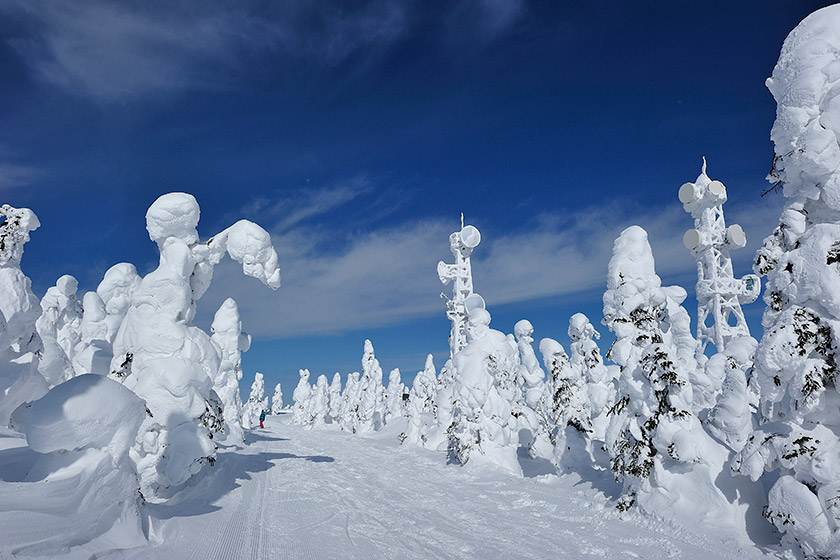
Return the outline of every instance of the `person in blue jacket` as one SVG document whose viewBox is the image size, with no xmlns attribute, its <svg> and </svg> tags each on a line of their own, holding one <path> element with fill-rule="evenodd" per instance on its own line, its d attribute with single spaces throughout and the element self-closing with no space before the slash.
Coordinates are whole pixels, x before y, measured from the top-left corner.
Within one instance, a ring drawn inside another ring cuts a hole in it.
<svg viewBox="0 0 840 560">
<path fill-rule="evenodd" d="M 262 410 L 259 418 L 260 424 L 260 428 L 264 428 L 264 422 L 266 415 L 266 414 L 265 410 Z"/>
</svg>

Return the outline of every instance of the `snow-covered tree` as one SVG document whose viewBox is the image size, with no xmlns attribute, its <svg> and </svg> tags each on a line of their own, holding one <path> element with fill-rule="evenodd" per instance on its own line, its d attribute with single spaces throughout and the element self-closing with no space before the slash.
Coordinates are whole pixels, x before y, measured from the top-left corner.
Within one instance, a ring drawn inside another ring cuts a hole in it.
<svg viewBox="0 0 840 560">
<path fill-rule="evenodd" d="M 434 406 L 434 416 L 435 422 L 427 427 L 425 435 L 424 446 L 440 450 L 448 448 L 449 442 L 448 430 L 452 423 L 455 407 L 456 396 L 455 391 L 457 380 L 457 373 L 452 359 L 447 359 L 437 376 L 436 393 L 433 400 Z"/>
<path fill-rule="evenodd" d="M 621 367 L 616 403 L 610 411 L 612 416 L 606 435 L 606 445 L 616 479 L 623 482 L 623 493 L 617 507 L 624 510 L 636 503 L 646 511 L 688 517 L 701 515 L 698 507 L 705 507 L 707 516 L 721 519 L 732 513 L 726 499 L 715 486 L 715 480 L 727 457 L 727 451 L 708 437 L 693 412 L 692 387 L 687 369 L 678 356 L 678 346 L 670 329 L 670 308 L 681 303 L 686 291 L 676 288 L 664 288 L 655 272 L 654 259 L 644 230 L 636 225 L 623 231 L 615 242 L 608 270 L 607 290 L 604 296 L 604 323 L 617 336 L 607 356 Z"/>
<path fill-rule="evenodd" d="M 338 423 L 340 418 L 342 402 L 341 388 L 342 388 L 340 372 L 335 372 L 329 388 L 329 423 Z"/>
<path fill-rule="evenodd" d="M 271 401 L 271 414 L 280 414 L 283 409 L 283 396 L 281 383 L 278 382 L 275 387 L 275 389 Z"/>
<path fill-rule="evenodd" d="M 139 288 L 141 281 L 133 264 L 127 263 L 118 263 L 107 270 L 95 292 L 88 292 L 83 298 L 82 337 L 74 352 L 73 366 L 77 375 L 89 372 L 106 375 L 110 370 L 110 365 L 113 358 L 113 344 L 119 329 L 130 307 L 133 295 Z"/>
<path fill-rule="evenodd" d="M 590 435 L 591 439 L 603 441 L 609 419 L 608 412 L 615 400 L 615 386 L 612 379 L 619 374 L 614 365 L 610 367 L 605 364 L 596 341 L 601 336 L 583 313 L 576 313 L 570 318 L 568 332 L 571 341 L 569 360 L 571 366 L 581 372 L 586 382 L 586 390 L 589 401 L 589 424 L 592 431 Z"/>
<path fill-rule="evenodd" d="M 733 470 L 756 480 L 765 472 L 778 471 L 766 477 L 769 482 L 778 477 L 769 492 L 765 516 L 780 530 L 789 546 L 798 546 L 810 558 L 840 558 L 840 417 L 838 413 L 837 350 L 840 339 L 840 86 L 840 5 L 815 11 L 789 34 L 767 85 L 777 103 L 777 116 L 771 132 L 776 151 L 770 180 L 782 186 L 787 201 L 777 228 L 757 253 L 754 271 L 767 277 L 764 299 L 767 305 L 762 321 L 764 333 L 756 351 L 752 380 L 759 392 L 760 427 L 752 433 L 733 463 Z"/>
<path fill-rule="evenodd" d="M 309 421 L 309 409 L 311 405 L 312 387 L 309 382 L 310 373 L 308 369 L 299 369 L 299 381 L 293 393 L 293 423 L 300 425 L 308 425 Z"/>
<path fill-rule="evenodd" d="M 38 369 L 50 386 L 56 385 L 74 376 L 72 362 L 75 348 L 81 338 L 82 307 L 76 298 L 78 283 L 73 276 L 65 275 L 58 279 L 55 286 L 49 288 L 40 303 L 42 312 L 36 323 L 36 329 L 43 343 L 43 350 Z"/>
<path fill-rule="evenodd" d="M 0 209 L 0 215 L 6 218 L 0 226 L 0 383 L 0 426 L 8 425 L 12 412 L 22 403 L 35 400 L 45 394 L 48 387 L 46 381 L 38 371 L 38 356 L 42 350 L 42 345 L 35 326 L 41 311 L 39 300 L 32 291 L 30 279 L 24 275 L 20 267 L 24 245 L 29 239 L 29 233 L 41 226 L 34 212 L 25 208 L 17 209 L 5 204 Z"/>
<path fill-rule="evenodd" d="M 341 398 L 341 407 L 338 421 L 342 430 L 351 432 L 355 434 L 359 429 L 359 415 L 358 411 L 360 404 L 360 375 L 358 371 L 348 374 L 347 382 Z"/>
<path fill-rule="evenodd" d="M 531 435 L 531 441 L 526 444 L 532 449 L 540 429 L 540 421 L 537 411 L 544 389 L 545 373 L 540 366 L 532 345 L 534 328 L 530 322 L 524 319 L 517 322 L 513 328 L 519 354 L 519 363 L 515 380 L 518 389 L 514 400 L 515 402 L 513 413 L 518 421 L 519 430 L 527 430 Z"/>
<path fill-rule="evenodd" d="M 224 421 L 226 425 L 226 433 L 229 441 L 239 443 L 244 442 L 244 434 L 241 421 L 242 415 L 242 400 L 239 388 L 239 383 L 243 375 L 241 364 L 241 352 L 247 351 L 250 347 L 251 338 L 249 334 L 243 332 L 237 304 L 232 298 L 227 298 L 215 313 L 211 328 L 211 340 L 218 345 L 221 360 L 219 369 L 214 379 L 213 388 L 222 404 Z"/>
<path fill-rule="evenodd" d="M 383 424 L 384 410 L 384 390 L 382 382 L 383 374 L 379 361 L 375 357 L 373 345 L 370 340 L 365 340 L 362 362 L 362 373 L 359 383 L 360 394 L 358 412 L 358 428 L 362 430 L 380 430 Z"/>
<path fill-rule="evenodd" d="M 329 398 L 327 376 L 322 374 L 318 377 L 315 385 L 312 390 L 308 410 L 308 415 L 307 426 L 320 426 L 325 425 L 329 409 Z"/>
<path fill-rule="evenodd" d="M 567 450 L 574 446 L 576 453 L 585 447 L 586 435 L 591 434 L 590 407 L 586 382 L 581 371 L 570 364 L 568 356 L 560 343 L 550 338 L 545 338 L 540 341 L 540 350 L 548 374 L 543 393 L 537 408 L 540 426 L 532 448 L 532 454 L 550 459 L 556 464 L 560 465 Z M 570 437 L 577 440 L 566 442 Z"/>
<path fill-rule="evenodd" d="M 405 410 L 403 402 L 403 394 L 405 390 L 405 386 L 402 382 L 399 368 L 394 368 L 389 374 L 389 379 L 387 387 L 384 394 L 384 419 L 385 423 L 397 418 L 404 416 Z"/>
<path fill-rule="evenodd" d="M 437 382 L 433 356 L 429 354 L 426 360 L 424 369 L 415 376 L 409 395 L 407 414 L 409 421 L 405 434 L 400 436 L 402 440 L 425 446 L 428 440 L 427 435 L 430 429 L 434 427 L 436 422 L 435 415 L 435 400 L 437 393 Z"/>
<path fill-rule="evenodd" d="M 254 381 L 251 386 L 249 397 L 242 408 L 241 424 L 244 429 L 249 429 L 258 426 L 261 413 L 268 410 L 268 398 L 265 394 L 264 374 L 256 371 Z"/>
<path fill-rule="evenodd" d="M 714 383 L 722 388 L 717 394 L 715 405 L 709 412 L 705 422 L 707 430 L 734 451 L 740 451 L 744 446 L 754 427 L 752 402 L 753 398 L 747 383 L 746 370 L 753 363 L 757 342 L 753 337 L 747 336 L 730 340 L 723 351 L 712 356 L 706 364 L 705 369 L 708 378 L 722 381 Z"/>
<path fill-rule="evenodd" d="M 485 309 L 474 309 L 469 316 L 468 342 L 465 348 L 456 354 L 454 361 L 457 377 L 453 393 L 456 399 L 453 411 L 453 420 L 448 429 L 450 458 L 462 464 L 472 461 L 493 463 L 515 474 L 522 474 L 517 456 L 518 438 L 515 419 L 512 414 L 512 403 L 506 393 L 512 388 L 518 365 L 517 347 L 503 333 L 489 328 L 491 316 Z"/>
<path fill-rule="evenodd" d="M 114 341 L 110 376 L 121 381 L 145 401 L 149 411 L 131 454 L 139 475 L 142 494 L 149 500 L 159 501 L 169 497 L 206 464 L 215 462 L 214 435 L 223 430 L 222 407 L 212 387 L 220 365 L 219 352 L 207 333 L 192 325 L 197 302 L 210 286 L 214 267 L 226 253 L 242 265 L 244 274 L 257 278 L 270 288 L 278 288 L 280 280 L 277 258 L 268 233 L 254 223 L 243 220 L 201 243 L 196 229 L 199 219 L 199 207 L 194 197 L 185 193 L 169 193 L 158 198 L 146 212 L 146 226 L 151 240 L 157 243 L 160 254 L 159 267 L 144 277 L 131 294 L 130 304 Z"/>
</svg>

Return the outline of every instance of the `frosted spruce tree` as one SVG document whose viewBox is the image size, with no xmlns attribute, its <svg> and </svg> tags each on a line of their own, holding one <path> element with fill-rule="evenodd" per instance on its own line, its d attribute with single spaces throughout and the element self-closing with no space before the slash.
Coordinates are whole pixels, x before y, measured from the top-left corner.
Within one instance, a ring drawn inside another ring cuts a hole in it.
<svg viewBox="0 0 840 560">
<path fill-rule="evenodd" d="M 766 277 L 764 333 L 756 351 L 753 378 L 759 393 L 760 427 L 752 433 L 733 463 L 733 470 L 757 480 L 767 471 L 766 480 L 772 481 L 765 515 L 784 535 L 783 542 L 814 558 L 840 558 L 840 396 L 837 389 L 837 350 L 840 339 L 840 113 L 840 5 L 816 11 L 800 23 L 787 38 L 767 86 L 777 103 L 777 116 L 770 135 L 775 145 L 774 164 L 769 179 L 781 187 L 787 200 L 778 225 L 757 253 L 754 271 Z"/>
<path fill-rule="evenodd" d="M 242 415 L 242 400 L 239 388 L 239 383 L 243 375 L 241 364 L 241 352 L 247 351 L 250 347 L 251 339 L 249 334 L 243 332 L 237 304 L 232 298 L 228 298 L 222 304 L 215 314 L 211 327 L 211 339 L 219 348 L 221 360 L 218 372 L 214 378 L 213 388 L 222 404 L 227 440 L 237 444 L 244 441 L 244 434 L 241 421 Z"/>
<path fill-rule="evenodd" d="M 609 421 L 609 410 L 615 401 L 615 385 L 613 381 L 618 372 L 614 367 L 609 367 L 605 364 L 595 339 L 601 338 L 599 334 L 586 316 L 581 313 L 576 313 L 570 318 L 568 332 L 571 341 L 569 361 L 571 366 L 581 373 L 586 383 L 586 390 L 588 397 L 590 440 L 603 441 Z M 592 446 L 592 451 L 597 453 L 597 446 Z"/>
<path fill-rule="evenodd" d="M 249 397 L 242 408 L 241 424 L 244 429 L 250 429 L 259 426 L 259 418 L 262 412 L 268 409 L 268 398 L 265 394 L 264 374 L 256 371 L 254 381 L 251 386 Z"/>
<path fill-rule="evenodd" d="M 6 219 L 0 226 L 0 312 L 0 392 L 0 425 L 7 426 L 13 411 L 24 402 L 32 401 L 44 395 L 48 387 L 46 381 L 38 371 L 38 357 L 42 351 L 42 345 L 35 326 L 41 311 L 38 299 L 31 289 L 31 281 L 21 270 L 20 265 L 25 243 L 29 241 L 29 233 L 41 226 L 36 216 L 30 209 L 17 209 L 4 204 L 0 209 L 0 215 Z"/>
<path fill-rule="evenodd" d="M 76 297 L 78 283 L 73 276 L 63 275 L 57 280 L 56 285 L 49 288 L 40 303 L 42 312 L 35 325 L 43 344 L 42 356 L 39 362 L 39 370 L 50 386 L 54 386 L 74 376 L 72 363 L 75 347 L 81 339 L 82 307 Z"/>
<path fill-rule="evenodd" d="M 406 386 L 402 383 L 399 368 L 394 368 L 389 374 L 388 386 L 385 390 L 384 397 L 384 420 L 386 424 L 391 421 L 404 416 L 403 394 Z"/>
<path fill-rule="evenodd" d="M 301 369 L 299 372 L 299 381 L 293 393 L 293 423 L 300 425 L 307 425 L 309 421 L 309 411 L 313 389 L 309 381 L 310 373 L 308 369 Z"/>
<path fill-rule="evenodd" d="M 283 409 L 283 396 L 281 383 L 278 382 L 275 387 L 273 395 L 271 401 L 271 414 L 280 414 Z"/>
<path fill-rule="evenodd" d="M 532 454 L 550 460 L 558 466 L 564 465 L 563 459 L 569 451 L 574 451 L 573 455 L 586 448 L 586 435 L 591 434 L 590 412 L 586 381 L 581 371 L 571 365 L 565 350 L 559 342 L 550 338 L 545 338 L 540 341 L 540 349 L 548 375 L 541 398 L 537 406 L 540 427 L 531 449 Z"/>
<path fill-rule="evenodd" d="M 435 399 L 437 395 L 437 381 L 433 357 L 430 353 L 426 359 L 424 369 L 416 374 L 410 391 L 407 412 L 409 422 L 405 433 L 400 436 L 403 441 L 426 446 L 428 439 L 428 431 L 436 426 L 435 409 Z"/>
<path fill-rule="evenodd" d="M 160 252 L 160 261 L 157 268 L 145 276 L 131 294 L 130 303 L 114 341 L 110 376 L 118 380 L 145 400 L 150 413 L 141 426 L 136 445 L 131 452 L 140 480 L 141 492 L 147 500 L 160 501 L 170 496 L 206 464 L 215 462 L 214 435 L 223 431 L 222 409 L 213 387 L 220 365 L 219 352 L 207 333 L 192 325 L 196 304 L 210 285 L 214 267 L 226 253 L 242 265 L 245 274 L 256 278 L 271 288 L 278 288 L 280 280 L 277 256 L 268 233 L 254 223 L 242 220 L 204 242 L 199 242 L 197 227 L 200 211 L 195 198 L 187 193 L 169 193 L 158 198 L 146 212 L 146 226 L 150 239 L 156 243 Z"/>
<path fill-rule="evenodd" d="M 518 367 L 517 348 L 504 334 L 489 327 L 491 316 L 485 309 L 473 309 L 469 316 L 468 343 L 455 357 L 456 382 L 453 393 L 455 397 L 452 422 L 447 430 L 450 459 L 461 464 L 471 461 L 479 463 L 491 463 L 515 474 L 521 475 L 521 467 L 517 459 L 518 438 L 516 420 L 512 413 L 512 404 L 506 393 L 510 388 Z"/>
<path fill-rule="evenodd" d="M 734 523 L 728 502 L 714 484 L 728 453 L 705 433 L 693 410 L 692 387 L 687 370 L 678 356 L 678 348 L 671 330 L 669 309 L 680 304 L 686 293 L 680 288 L 663 288 L 655 270 L 653 256 L 644 229 L 631 225 L 616 239 L 608 270 L 607 290 L 604 296 L 604 323 L 617 337 L 607 356 L 621 367 L 616 403 L 610 411 L 611 419 L 606 435 L 606 446 L 611 458 L 611 467 L 617 480 L 623 483 L 623 491 L 617 507 L 624 510 L 636 503 L 645 511 L 687 519 L 700 515 L 724 523 Z"/>
</svg>

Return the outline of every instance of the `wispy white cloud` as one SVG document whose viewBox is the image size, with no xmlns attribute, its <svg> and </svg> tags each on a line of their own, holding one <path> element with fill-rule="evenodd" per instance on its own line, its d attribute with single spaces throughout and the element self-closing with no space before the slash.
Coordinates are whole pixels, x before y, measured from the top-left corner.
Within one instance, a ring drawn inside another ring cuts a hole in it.
<svg viewBox="0 0 840 560">
<path fill-rule="evenodd" d="M 315 231 L 305 227 L 294 228 L 274 238 L 280 257 L 284 284 L 275 294 L 259 288 L 254 281 L 243 279 L 232 263 L 220 265 L 213 284 L 202 303 L 205 317 L 229 295 L 240 303 L 246 330 L 263 337 L 278 338 L 380 327 L 443 312 L 439 294 L 448 290 L 437 278 L 436 265 L 439 260 L 452 261 L 447 241 L 456 224 L 435 219 L 410 223 L 401 228 L 376 231 L 350 239 L 339 252 L 324 250 L 324 237 L 332 233 Z M 665 283 L 681 283 L 692 292 L 696 263 L 682 244 L 682 233 L 693 225 L 691 219 L 678 204 L 644 211 L 628 211 L 627 206 L 616 202 L 613 206 L 591 209 L 569 215 L 547 214 L 533 230 L 495 237 L 492 227 L 483 228 L 483 240 L 473 254 L 473 273 L 476 290 L 484 296 L 490 306 L 527 301 L 550 296 L 570 295 L 605 287 L 607 266 L 615 237 L 625 228 L 636 223 L 648 231 L 659 274 Z M 735 209 L 731 222 L 739 221 L 748 233 L 749 247 L 732 255 L 737 262 L 747 266 L 763 237 L 770 233 L 778 218 L 779 204 L 759 203 L 748 209 Z"/>
<path fill-rule="evenodd" d="M 0 163 L 0 192 L 19 188 L 30 185 L 44 177 L 45 173 L 40 169 L 29 166 L 6 163 Z"/>
<path fill-rule="evenodd" d="M 123 101 L 151 95 L 171 94 L 183 91 L 229 88 L 241 79 L 243 66 L 266 75 L 279 65 L 300 62 L 334 66 L 361 52 L 360 60 L 374 60 L 400 38 L 411 32 L 413 24 L 425 19 L 419 14 L 427 8 L 390 0 L 356 2 L 292 0 L 267 5 L 256 1 L 195 3 L 186 1 L 114 2 L 95 0 L 80 2 L 53 2 L 49 0 L 10 0 L 0 3 L 0 12 L 5 28 L 2 36 L 16 49 L 40 80 L 74 94 L 102 102 Z M 467 5 L 446 7 L 433 18 L 450 21 L 449 32 L 463 37 L 465 27 L 484 38 L 498 36 L 511 26 L 521 12 L 520 2 L 480 0 Z"/>
<path fill-rule="evenodd" d="M 387 1 L 342 8 L 340 3 L 313 3 L 295 0 L 264 9 L 255 2 L 220 3 L 164 2 L 118 3 L 101 1 L 56 3 L 45 0 L 12 0 L 0 4 L 0 13 L 15 24 L 15 36 L 8 39 L 41 80 L 76 94 L 102 101 L 122 100 L 145 95 L 176 92 L 188 89 L 219 89 L 236 72 L 244 58 L 301 57 L 331 64 L 338 63 L 361 47 L 389 43 L 401 33 L 404 19 L 401 3 Z"/>
</svg>

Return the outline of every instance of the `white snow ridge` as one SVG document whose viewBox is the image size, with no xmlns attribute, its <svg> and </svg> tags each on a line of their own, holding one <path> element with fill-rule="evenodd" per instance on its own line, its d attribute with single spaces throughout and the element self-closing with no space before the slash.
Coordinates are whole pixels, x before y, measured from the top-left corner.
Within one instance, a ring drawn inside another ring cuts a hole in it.
<svg viewBox="0 0 840 560">
<path fill-rule="evenodd" d="M 491 305 L 473 290 L 486 272 L 469 261 L 481 238 L 475 226 L 463 226 L 449 238 L 455 264 L 438 264 L 439 279 L 454 286 L 444 308 L 451 325 L 448 357 L 438 370 L 431 354 L 421 371 L 392 368 L 386 382 L 371 340 L 360 341 L 361 370 L 328 375 L 302 368 L 288 407 L 278 382 L 269 405 L 263 373 L 255 372 L 246 403 L 240 394 L 242 355 L 252 344 L 235 301 L 227 298 L 215 313 L 209 334 L 193 324 L 197 306 L 225 253 L 242 266 L 243 273 L 276 290 L 280 284 L 279 260 L 268 231 L 244 219 L 202 242 L 197 230 L 200 213 L 196 199 L 187 193 L 167 193 L 152 203 L 146 215 L 147 232 L 159 251 L 158 266 L 142 278 L 129 262 L 108 268 L 96 290 L 81 294 L 75 277 L 61 275 L 39 300 L 22 268 L 25 244 L 40 225 L 33 211 L 2 205 L 0 231 L 0 558 L 246 558 L 403 559 L 544 558 L 840 559 L 840 396 L 837 387 L 840 334 L 840 4 L 813 13 L 788 36 L 768 86 L 779 107 L 772 131 L 776 157 L 770 179 L 787 197 L 778 225 L 756 254 L 753 275 L 735 279 L 729 250 L 744 246 L 743 230 L 723 222 L 726 187 L 705 173 L 679 189 L 679 199 L 695 221 L 684 242 L 698 262 L 697 296 L 700 320 L 694 331 L 684 305 L 688 292 L 680 286 L 662 286 L 647 231 L 632 225 L 617 237 L 607 269 L 601 323 L 578 312 L 569 319 L 567 348 L 522 318 L 509 334 L 491 320 Z M 765 285 L 762 339 L 751 337 L 741 307 L 755 299 L 762 281 Z"/>
</svg>

